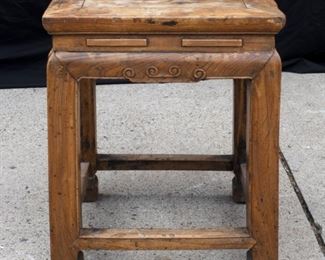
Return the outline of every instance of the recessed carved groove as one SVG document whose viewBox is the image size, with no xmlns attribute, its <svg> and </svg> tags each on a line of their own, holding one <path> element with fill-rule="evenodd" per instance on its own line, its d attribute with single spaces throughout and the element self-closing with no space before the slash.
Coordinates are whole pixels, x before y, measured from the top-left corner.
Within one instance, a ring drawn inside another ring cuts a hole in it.
<svg viewBox="0 0 325 260">
<path fill-rule="evenodd" d="M 151 78 L 175 78 L 179 76 L 180 76 L 181 72 L 181 68 L 177 66 L 173 65 L 168 68 L 168 74 L 163 74 L 159 73 L 159 69 L 157 67 L 153 66 L 151 66 L 146 69 L 146 75 Z"/>
</svg>

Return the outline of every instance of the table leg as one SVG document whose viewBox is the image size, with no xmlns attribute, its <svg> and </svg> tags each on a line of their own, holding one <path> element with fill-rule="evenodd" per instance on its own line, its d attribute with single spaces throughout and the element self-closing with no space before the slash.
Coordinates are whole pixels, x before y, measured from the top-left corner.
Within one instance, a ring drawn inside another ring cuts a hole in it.
<svg viewBox="0 0 325 260">
<path fill-rule="evenodd" d="M 247 215 L 247 224 L 250 234 L 257 242 L 255 246 L 248 252 L 248 259 L 257 260 L 278 260 L 278 228 L 279 172 L 278 154 L 279 146 L 279 123 L 280 101 L 281 69 L 281 61 L 276 51 L 257 76 L 252 80 L 248 90 L 248 112 L 247 117 L 248 125 L 247 138 L 248 142 L 247 149 L 248 161 L 247 159 L 248 182 Z"/>
<path fill-rule="evenodd" d="M 96 84 L 95 80 L 91 79 L 81 79 L 80 82 L 80 111 L 81 133 L 81 161 L 89 162 L 88 178 L 85 197 L 84 201 L 88 202 L 92 202 L 97 200 L 98 196 L 98 179 L 96 175 L 95 176 L 97 170 L 96 163 L 97 146 L 96 139 Z"/>
<path fill-rule="evenodd" d="M 76 82 L 56 58 L 54 52 L 49 56 L 47 82 L 48 104 L 48 145 L 49 153 L 48 157 L 49 163 L 48 167 L 49 171 L 49 195 L 51 258 L 53 260 L 71 260 L 82 259 L 82 252 L 73 246 L 74 241 L 78 238 L 81 224 L 81 215 L 79 190 L 80 184 L 80 149 L 79 126 L 79 110 L 78 87 Z"/>
<path fill-rule="evenodd" d="M 233 143 L 234 165 L 234 172 L 235 176 L 232 181 L 232 192 L 233 200 L 237 203 L 245 203 L 245 199 L 244 188 L 242 187 L 241 176 L 241 163 L 246 163 L 246 118 L 247 108 L 246 110 L 247 103 L 247 99 L 246 90 L 247 80 L 241 79 L 235 79 L 234 82 L 233 92 L 234 108 L 233 119 L 234 123 L 233 128 Z"/>
</svg>

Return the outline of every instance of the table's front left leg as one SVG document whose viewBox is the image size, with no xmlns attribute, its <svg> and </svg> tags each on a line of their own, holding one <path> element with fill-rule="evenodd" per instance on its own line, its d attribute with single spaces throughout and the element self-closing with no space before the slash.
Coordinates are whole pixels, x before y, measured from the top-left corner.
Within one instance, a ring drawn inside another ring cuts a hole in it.
<svg viewBox="0 0 325 260">
<path fill-rule="evenodd" d="M 71 260 L 82 259 L 82 252 L 73 246 L 74 241 L 78 238 L 81 225 L 80 186 L 80 153 L 79 120 L 79 105 L 78 87 L 75 81 L 56 57 L 54 53 L 49 56 L 48 67 L 47 82 L 48 104 L 48 145 L 49 153 L 48 158 L 49 166 L 49 195 L 51 258 L 53 260 Z"/>
</svg>

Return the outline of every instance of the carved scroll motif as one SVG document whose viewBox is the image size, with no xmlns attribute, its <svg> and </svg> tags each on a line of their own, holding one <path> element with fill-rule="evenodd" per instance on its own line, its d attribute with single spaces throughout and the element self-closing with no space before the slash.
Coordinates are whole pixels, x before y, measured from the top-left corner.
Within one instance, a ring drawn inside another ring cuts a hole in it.
<svg viewBox="0 0 325 260">
<path fill-rule="evenodd" d="M 181 69 L 177 66 L 173 65 L 174 66 L 170 66 L 168 70 L 168 74 L 162 74 L 160 73 L 158 68 L 154 66 L 151 66 L 146 69 L 146 75 L 151 78 L 175 78 L 179 77 L 181 73 Z"/>
<path fill-rule="evenodd" d="M 170 66 L 168 67 L 168 71 L 167 73 L 161 72 L 159 68 L 153 65 L 148 67 L 145 70 L 145 75 L 149 78 L 158 78 L 162 79 L 166 78 L 177 78 L 181 75 L 182 71 L 180 67 L 175 65 Z M 203 80 L 207 78 L 207 73 L 204 69 L 200 68 L 195 68 L 192 73 L 192 80 L 197 81 Z M 135 69 L 128 67 L 123 69 L 122 74 L 124 78 L 129 79 L 136 78 L 137 76 Z M 139 71 L 138 77 L 141 73 Z"/>
<path fill-rule="evenodd" d="M 129 68 L 125 68 L 122 73 L 124 78 L 128 79 L 130 78 L 134 78 L 136 74 L 134 70 L 135 69 Z"/>
<path fill-rule="evenodd" d="M 200 80 L 204 80 L 207 76 L 207 74 L 205 70 L 200 68 L 198 68 L 193 71 L 193 76 L 194 80 L 198 81 Z"/>
</svg>

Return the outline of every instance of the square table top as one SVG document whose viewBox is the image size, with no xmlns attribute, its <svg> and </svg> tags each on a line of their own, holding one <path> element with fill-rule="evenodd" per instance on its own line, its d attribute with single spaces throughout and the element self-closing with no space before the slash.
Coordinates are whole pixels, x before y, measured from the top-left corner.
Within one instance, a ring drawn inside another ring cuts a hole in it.
<svg viewBox="0 0 325 260">
<path fill-rule="evenodd" d="M 277 7 L 276 3 L 272 0 L 53 0 L 43 17 L 43 24 L 47 31 L 52 34 L 91 33 L 140 33 L 144 32 L 151 33 L 223 33 L 227 32 L 236 33 L 276 33 L 283 27 L 285 19 L 283 14 Z"/>
</svg>

